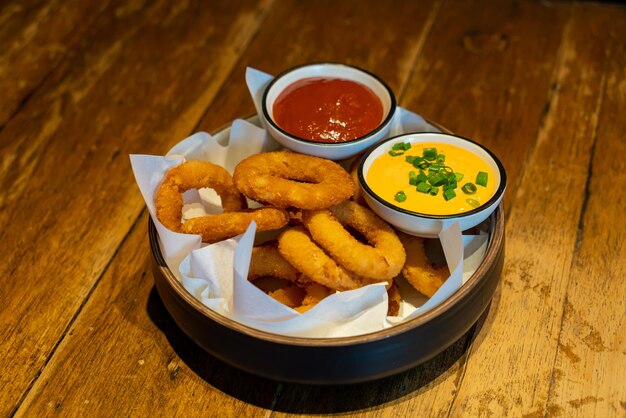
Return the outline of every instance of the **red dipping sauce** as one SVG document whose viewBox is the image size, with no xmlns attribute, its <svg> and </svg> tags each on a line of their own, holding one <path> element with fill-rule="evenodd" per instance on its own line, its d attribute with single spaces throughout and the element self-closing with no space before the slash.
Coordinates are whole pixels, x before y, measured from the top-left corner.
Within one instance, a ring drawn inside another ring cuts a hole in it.
<svg viewBox="0 0 626 418">
<path fill-rule="evenodd" d="M 376 129 L 381 123 L 383 119 L 383 108 L 380 99 L 366 86 L 356 82 L 344 79 L 328 78 L 305 78 L 290 85 L 278 96 L 273 106 L 273 119 L 280 128 L 292 135 L 317 142 L 332 143 L 345 142 L 365 135 Z"/>
</svg>

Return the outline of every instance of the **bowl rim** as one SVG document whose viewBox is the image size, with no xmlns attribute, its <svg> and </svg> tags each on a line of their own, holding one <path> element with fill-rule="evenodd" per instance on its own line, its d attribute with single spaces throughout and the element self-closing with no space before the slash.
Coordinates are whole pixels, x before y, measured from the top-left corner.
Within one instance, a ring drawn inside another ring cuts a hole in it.
<svg viewBox="0 0 626 418">
<path fill-rule="evenodd" d="M 494 153 L 479 143 L 468 138 L 448 132 L 431 132 L 412 132 L 400 134 L 383 140 L 367 151 L 361 158 L 357 171 L 357 176 L 360 184 L 368 195 L 373 199 L 384 206 L 389 209 L 403 214 L 409 216 L 434 220 L 448 220 L 468 217 L 479 213 L 490 208 L 501 199 L 506 188 L 507 178 L 504 166 Z M 413 136 L 431 135 L 433 134 L 446 136 L 462 140 L 477 146 L 488 154 L 492 158 L 498 169 L 500 176 L 500 182 L 492 197 L 480 207 L 462 213 L 442 215 L 429 214 L 413 211 L 396 206 L 389 202 L 383 199 L 370 188 L 366 181 L 363 173 L 365 162 L 373 152 L 383 146 L 388 142 L 402 137 Z"/>
<path fill-rule="evenodd" d="M 392 90 L 383 79 L 375 74 L 364 69 L 350 64 L 328 61 L 316 62 L 308 63 L 292 67 L 276 75 L 269 83 L 265 89 L 262 96 L 261 105 L 263 117 L 272 127 L 286 137 L 309 146 L 332 147 L 343 147 L 370 139 L 371 137 L 375 136 L 389 126 L 396 112 L 397 106 L 395 95 Z M 270 91 L 277 81 L 288 74 L 299 70 L 306 67 L 312 67 L 315 66 L 331 66 L 344 67 L 364 73 L 370 76 L 383 86 L 390 98 L 390 108 L 388 114 L 378 126 L 373 130 L 362 136 L 346 141 L 335 143 L 320 142 L 296 136 L 286 131 L 278 125 L 270 115 L 267 106 L 267 98 Z"/>
</svg>

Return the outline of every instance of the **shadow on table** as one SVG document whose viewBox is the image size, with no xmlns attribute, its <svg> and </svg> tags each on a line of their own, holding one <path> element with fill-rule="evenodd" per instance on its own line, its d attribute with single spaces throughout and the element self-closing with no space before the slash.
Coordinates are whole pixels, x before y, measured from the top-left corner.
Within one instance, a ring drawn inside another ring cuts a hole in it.
<svg viewBox="0 0 626 418">
<path fill-rule="evenodd" d="M 164 334 L 180 359 L 195 373 L 209 384 L 230 396 L 262 408 L 294 413 L 327 413 L 360 410 L 395 401 L 400 398 L 410 396 L 421 388 L 439 379 L 443 380 L 448 374 L 462 374 L 462 368 L 459 360 L 465 355 L 474 335 L 480 331 L 485 321 L 489 307 L 474 326 L 454 344 L 431 360 L 405 372 L 371 382 L 358 384 L 329 386 L 319 386 L 282 383 L 253 375 L 235 368 L 210 355 L 192 341 L 176 324 L 165 308 L 154 286 L 147 301 L 147 310 L 151 319 Z"/>
</svg>

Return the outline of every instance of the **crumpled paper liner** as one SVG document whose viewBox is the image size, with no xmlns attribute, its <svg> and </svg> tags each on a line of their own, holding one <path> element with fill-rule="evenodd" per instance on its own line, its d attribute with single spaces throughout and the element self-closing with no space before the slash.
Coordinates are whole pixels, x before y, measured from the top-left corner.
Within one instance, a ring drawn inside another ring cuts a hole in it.
<svg viewBox="0 0 626 418">
<path fill-rule="evenodd" d="M 169 268 L 181 282 L 184 288 L 209 308 L 229 318 L 254 328 L 278 334 L 313 338 L 354 336 L 377 331 L 422 314 L 436 306 L 456 291 L 471 275 L 482 261 L 487 247 L 488 234 L 462 235 L 457 223 L 441 233 L 440 238 L 451 275 L 431 299 L 423 297 L 406 283 L 399 282 L 403 299 L 398 317 L 387 317 L 387 294 L 384 284 L 373 284 L 359 289 L 332 294 L 308 311 L 301 314 L 273 299 L 247 280 L 248 269 L 253 245 L 277 234 L 255 234 L 256 226 L 253 222 L 243 235 L 210 245 L 202 244 L 200 236 L 173 232 L 164 227 L 156 217 L 155 194 L 164 175 L 172 167 L 190 159 L 207 160 L 225 167 L 231 174 L 239 160 L 253 154 L 280 149 L 280 145 L 270 138 L 256 117 L 251 121 L 235 120 L 230 128 L 213 136 L 203 132 L 197 133 L 178 143 L 164 156 L 130 155 L 131 163 L 135 177 L 158 233 L 161 249 Z M 182 215 L 184 219 L 220 212 L 220 198 L 210 189 L 187 191 L 183 196 L 185 204 Z M 438 131 L 421 117 L 402 108 L 398 108 L 390 135 L 419 131 Z M 252 97 L 257 99 L 271 76 L 248 68 L 246 78 Z"/>
</svg>

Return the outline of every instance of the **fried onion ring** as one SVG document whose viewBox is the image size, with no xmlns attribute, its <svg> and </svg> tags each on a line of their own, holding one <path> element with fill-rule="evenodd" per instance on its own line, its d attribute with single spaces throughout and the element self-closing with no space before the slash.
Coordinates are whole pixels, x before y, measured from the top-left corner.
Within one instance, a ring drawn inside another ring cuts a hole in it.
<svg viewBox="0 0 626 418">
<path fill-rule="evenodd" d="M 447 266 L 438 266 L 429 261 L 425 250 L 423 238 L 417 237 L 400 232 L 397 233 L 405 249 L 407 255 L 406 262 L 402 270 L 402 274 L 415 289 L 426 296 L 432 297 L 449 276 L 449 271 Z"/>
<path fill-rule="evenodd" d="M 327 208 L 349 198 L 355 192 L 355 185 L 350 176 L 341 166 L 329 160 L 311 156 L 288 152 L 269 152 L 253 155 L 241 161 L 234 170 L 233 181 L 241 193 L 256 201 L 282 208 L 292 207 L 311 210 Z"/>
<path fill-rule="evenodd" d="M 302 285 L 306 292 L 306 294 L 302 301 L 300 306 L 294 308 L 297 312 L 303 313 L 307 311 L 316 305 L 322 300 L 333 293 L 333 290 L 314 282 L 309 282 Z"/>
<path fill-rule="evenodd" d="M 300 226 L 296 226 L 287 229 L 282 232 L 278 239 L 278 248 L 281 255 L 292 265 L 309 279 L 332 289 L 342 291 L 360 288 L 368 283 L 340 266 L 321 249 L 318 245 L 314 243 L 310 236 L 304 227 Z"/>
<path fill-rule="evenodd" d="M 182 214 L 183 202 L 182 193 L 190 189 L 211 188 L 219 195 L 225 212 L 233 212 L 241 210 L 247 207 L 245 200 L 236 188 L 228 171 L 222 167 L 206 161 L 190 160 L 170 169 L 165 176 L 156 194 L 156 207 L 157 217 L 161 223 L 169 229 L 176 232 L 182 232 Z"/>
<path fill-rule="evenodd" d="M 359 186 L 358 172 L 358 168 L 361 161 L 362 156 L 360 153 L 352 162 L 350 166 L 349 171 L 351 177 L 357 186 L 354 195 L 349 199 L 365 207 L 367 204 L 363 196 L 363 192 Z"/>
<path fill-rule="evenodd" d="M 182 226 L 182 232 L 190 234 L 197 234 L 202 236 L 202 241 L 210 243 L 220 241 L 244 233 L 252 221 L 256 221 L 257 231 L 263 231 L 277 229 L 281 228 L 289 223 L 289 217 L 285 210 L 269 207 L 263 207 L 261 208 L 244 210 L 236 212 L 231 212 L 188 219 Z"/>
<path fill-rule="evenodd" d="M 267 207 L 247 211 L 245 199 L 236 188 L 228 171 L 222 167 L 206 161 L 190 160 L 172 168 L 168 171 L 157 192 L 156 203 L 157 216 L 161 223 L 169 229 L 178 232 L 201 235 L 204 242 L 215 242 L 235 236 L 245 232 L 252 220 L 256 221 L 258 231 L 277 229 L 286 225 L 290 219 L 284 210 Z M 183 193 L 188 190 L 206 187 L 214 189 L 221 199 L 224 213 L 204 216 L 190 219 L 182 224 Z"/>
<path fill-rule="evenodd" d="M 309 211 L 303 212 L 303 223 L 316 243 L 326 251 L 336 262 L 347 270 L 359 276 L 378 281 L 389 281 L 399 273 L 404 265 L 406 257 L 403 246 L 392 228 L 372 211 L 352 201 L 345 201 L 327 210 Z M 352 236 L 349 231 L 345 229 L 344 225 L 351 227 L 361 234 L 370 245 L 362 243 Z"/>
<path fill-rule="evenodd" d="M 285 260 L 278 250 L 277 243 L 271 243 L 253 247 L 252 252 L 248 275 L 248 279 L 252 281 L 260 277 L 273 277 L 291 282 L 295 282 L 302 278 L 301 273 Z"/>
<path fill-rule="evenodd" d="M 401 301 L 401 297 L 398 285 L 396 284 L 395 280 L 393 280 L 390 287 L 387 289 L 388 301 L 388 309 L 387 316 L 398 316 L 400 308 Z"/>
</svg>

